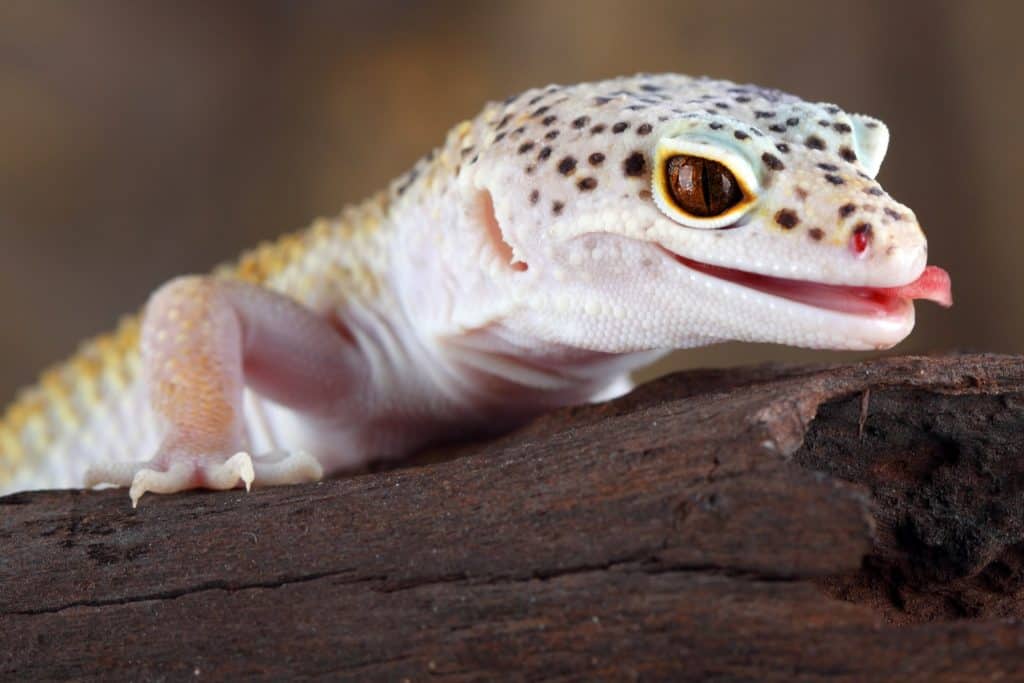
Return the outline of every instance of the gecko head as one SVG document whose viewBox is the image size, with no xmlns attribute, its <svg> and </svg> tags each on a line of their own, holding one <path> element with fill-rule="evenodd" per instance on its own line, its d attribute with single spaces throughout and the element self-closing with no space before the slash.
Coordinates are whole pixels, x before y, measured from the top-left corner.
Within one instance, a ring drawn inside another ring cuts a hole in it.
<svg viewBox="0 0 1024 683">
<path fill-rule="evenodd" d="M 913 212 L 889 196 L 875 180 L 889 141 L 888 129 L 876 119 L 766 89 L 665 74 L 530 92 L 497 108 L 490 117 L 490 140 L 469 185 L 477 198 L 475 215 L 496 248 L 503 266 L 489 273 L 518 305 L 507 317 L 517 326 L 544 339 L 602 351 L 619 351 L 696 345 L 725 340 L 763 341 L 818 348 L 885 349 L 901 341 L 913 328 L 916 297 L 951 304 L 949 279 L 943 270 L 927 266 L 927 242 Z"/>
</svg>

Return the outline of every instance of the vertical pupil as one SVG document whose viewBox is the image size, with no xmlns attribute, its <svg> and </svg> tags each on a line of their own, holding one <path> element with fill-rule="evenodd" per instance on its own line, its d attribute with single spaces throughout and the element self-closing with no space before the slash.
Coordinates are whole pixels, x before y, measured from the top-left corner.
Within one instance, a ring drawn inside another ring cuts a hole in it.
<svg viewBox="0 0 1024 683">
<path fill-rule="evenodd" d="M 669 191 L 680 208 L 695 216 L 708 217 L 719 215 L 739 202 L 742 198 L 742 193 L 732 173 L 723 165 L 715 161 L 698 157 L 679 155 L 668 160 L 666 170 Z"/>
</svg>

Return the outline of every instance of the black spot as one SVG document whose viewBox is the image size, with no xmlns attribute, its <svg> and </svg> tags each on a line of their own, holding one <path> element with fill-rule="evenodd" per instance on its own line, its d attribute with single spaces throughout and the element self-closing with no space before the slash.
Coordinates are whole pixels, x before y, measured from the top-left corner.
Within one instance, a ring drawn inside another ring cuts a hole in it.
<svg viewBox="0 0 1024 683">
<path fill-rule="evenodd" d="M 785 169 L 785 164 L 777 157 L 767 152 L 761 155 L 762 160 L 771 170 L 780 171 Z"/>
<path fill-rule="evenodd" d="M 799 123 L 799 118 L 793 117 L 791 117 L 786 119 L 786 125 L 791 126 L 797 126 Z"/>
<path fill-rule="evenodd" d="M 505 131 L 497 134 L 494 138 L 493 143 L 497 143 L 501 141 L 506 135 Z"/>
<path fill-rule="evenodd" d="M 528 105 L 532 106 L 533 105 L 537 103 L 542 99 L 543 99 L 543 94 L 534 97 L 528 101 Z"/>
<path fill-rule="evenodd" d="M 743 140 L 748 139 L 750 136 L 746 132 L 739 130 L 734 131 L 734 136 L 736 139 Z"/>
<path fill-rule="evenodd" d="M 525 126 L 521 126 L 512 131 L 513 136 L 514 135 L 520 135 L 524 133 L 525 131 Z"/>
<path fill-rule="evenodd" d="M 536 204 L 539 199 L 539 191 L 535 189 L 529 194 L 529 200 L 531 204 Z"/>
<path fill-rule="evenodd" d="M 832 164 L 826 163 L 820 163 L 816 165 L 819 169 L 832 172 L 838 171 L 838 167 Z"/>
<path fill-rule="evenodd" d="M 623 161 L 623 171 L 626 176 L 635 177 L 643 175 L 646 167 L 646 160 L 642 152 L 634 152 Z"/>
<path fill-rule="evenodd" d="M 628 110 L 635 111 L 641 111 L 647 108 L 643 105 L 632 105 L 625 108 Z"/>
<path fill-rule="evenodd" d="M 841 177 L 837 175 L 831 174 L 825 174 L 825 179 L 830 183 L 834 185 L 841 185 L 845 184 L 845 180 Z"/>
<path fill-rule="evenodd" d="M 775 112 L 759 111 L 754 111 L 755 118 L 761 119 L 762 118 L 773 118 L 776 116 Z"/>
<path fill-rule="evenodd" d="M 622 132 L 626 130 L 629 126 L 629 124 L 625 122 L 619 122 L 614 124 L 612 128 L 612 132 L 617 134 Z"/>
<path fill-rule="evenodd" d="M 529 151 L 534 148 L 535 144 L 532 142 L 525 142 L 519 146 L 518 151 L 519 154 L 523 154 Z"/>
<path fill-rule="evenodd" d="M 572 124 L 573 128 L 580 129 L 584 127 L 588 124 L 590 120 L 588 116 L 582 116 L 573 120 Z"/>
<path fill-rule="evenodd" d="M 500 129 L 505 127 L 512 117 L 512 114 L 506 114 L 500 121 L 495 129 L 501 130 Z"/>
<path fill-rule="evenodd" d="M 735 100 L 737 103 L 747 103 L 751 102 L 751 98 L 750 97 L 745 95 L 741 95 L 736 97 Z"/>
<path fill-rule="evenodd" d="M 564 203 L 560 201 L 554 201 L 552 204 L 552 210 L 555 215 L 560 215 L 564 207 Z"/>
<path fill-rule="evenodd" d="M 641 136 L 649 134 L 652 130 L 652 126 L 648 123 L 644 123 L 639 126 L 636 131 L 638 135 L 642 135 Z"/>
<path fill-rule="evenodd" d="M 852 203 L 848 203 L 843 205 L 839 209 L 839 214 L 840 218 L 846 218 L 856 211 L 856 205 Z"/>
<path fill-rule="evenodd" d="M 824 231 L 820 228 L 815 227 L 809 230 L 808 234 L 813 240 L 818 241 L 822 240 L 824 236 Z"/>
<path fill-rule="evenodd" d="M 783 153 L 787 153 L 790 151 L 790 147 L 785 143 L 776 143 L 775 147 L 779 152 Z"/>
<path fill-rule="evenodd" d="M 786 126 L 784 125 L 774 124 L 769 127 L 769 131 L 770 130 L 774 132 L 782 133 L 786 131 Z"/>
<path fill-rule="evenodd" d="M 595 97 L 594 104 L 597 106 L 601 106 L 611 101 L 613 99 L 609 97 L 597 96 L 599 97 Z"/>
<path fill-rule="evenodd" d="M 560 131 L 556 129 L 557 130 L 552 130 L 545 134 L 545 139 L 549 140 L 553 140 L 559 136 Z"/>
<path fill-rule="evenodd" d="M 872 187 L 865 190 L 866 193 L 873 196 L 883 196 L 885 192 L 878 187 Z"/>
<path fill-rule="evenodd" d="M 824 150 L 826 146 L 825 142 L 819 137 L 815 135 L 811 135 L 805 140 L 805 144 L 808 148 L 818 150 Z"/>
<path fill-rule="evenodd" d="M 602 133 L 606 128 L 605 124 L 597 124 L 591 128 L 590 131 L 591 134 L 594 135 Z"/>
<path fill-rule="evenodd" d="M 534 165 L 530 165 L 526 167 L 525 171 L 528 175 L 532 175 L 535 172 L 536 168 Z"/>
<path fill-rule="evenodd" d="M 845 146 L 840 148 L 839 153 L 841 158 L 848 162 L 852 163 L 856 162 L 858 158 L 855 152 L 850 148 Z"/>
<path fill-rule="evenodd" d="M 818 121 L 818 124 L 823 127 L 829 127 L 831 124 L 831 122 L 823 119 Z"/>
<path fill-rule="evenodd" d="M 841 110 L 837 107 L 833 105 L 825 106 L 825 110 L 829 113 L 834 115 L 839 113 Z"/>
<path fill-rule="evenodd" d="M 549 110 L 550 106 L 542 106 L 535 110 L 531 115 L 531 117 L 535 118 L 543 115 Z"/>
<path fill-rule="evenodd" d="M 786 229 L 792 229 L 799 224 L 800 220 L 796 212 L 790 209 L 780 209 L 775 215 L 775 221 L 781 226 Z"/>
<path fill-rule="evenodd" d="M 589 163 L 595 166 L 600 165 L 605 159 L 605 155 L 600 152 L 595 152 L 590 155 L 588 159 Z"/>
<path fill-rule="evenodd" d="M 870 121 L 865 123 L 865 127 L 872 129 L 877 128 L 879 124 L 874 121 Z"/>
<path fill-rule="evenodd" d="M 709 127 L 713 130 L 718 130 L 723 128 L 723 124 L 722 124 L 718 122 L 710 122 Z"/>
<path fill-rule="evenodd" d="M 577 163 L 576 158 L 569 156 L 567 156 L 560 161 L 558 165 L 558 171 L 564 175 L 570 175 L 575 171 Z"/>
<path fill-rule="evenodd" d="M 462 157 L 465 157 L 472 153 L 474 149 L 474 145 L 470 145 L 470 146 L 460 149 L 460 153 Z"/>
<path fill-rule="evenodd" d="M 470 161 L 470 163 L 471 165 L 476 163 L 478 161 L 479 155 L 477 154 L 475 155 L 474 155 Z"/>
<path fill-rule="evenodd" d="M 662 88 L 658 86 L 650 84 L 643 84 L 639 87 L 643 90 L 649 92 L 656 92 L 661 90 Z"/>
<path fill-rule="evenodd" d="M 715 106 L 721 109 L 729 109 L 730 105 L 728 103 L 722 102 L 717 102 L 716 101 Z"/>
<path fill-rule="evenodd" d="M 832 126 L 835 131 L 842 133 L 847 133 L 851 132 L 851 128 L 848 124 L 844 123 L 836 123 Z"/>
<path fill-rule="evenodd" d="M 557 120 L 557 116 L 553 115 L 547 115 L 542 121 L 542 125 L 549 126 Z"/>
<path fill-rule="evenodd" d="M 544 146 L 540 151 L 537 158 L 541 161 L 545 160 L 549 158 L 552 152 L 552 148 L 549 146 Z"/>
<path fill-rule="evenodd" d="M 582 191 L 590 191 L 597 187 L 598 183 L 596 179 L 592 177 L 588 177 L 581 180 L 577 183 L 578 188 Z"/>
<path fill-rule="evenodd" d="M 894 220 L 900 221 L 904 218 L 902 214 L 890 208 L 885 208 L 884 211 L 885 214 Z"/>
</svg>

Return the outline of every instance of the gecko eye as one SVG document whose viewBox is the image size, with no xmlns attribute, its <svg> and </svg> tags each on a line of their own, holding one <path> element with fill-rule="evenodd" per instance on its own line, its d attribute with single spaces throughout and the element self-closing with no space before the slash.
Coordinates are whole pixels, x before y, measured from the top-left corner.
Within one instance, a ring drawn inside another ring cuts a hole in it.
<svg viewBox="0 0 1024 683">
<path fill-rule="evenodd" d="M 669 158 L 665 163 L 665 180 L 668 192 L 678 207 L 690 215 L 705 218 L 718 216 L 739 203 L 744 197 L 740 184 L 729 169 L 717 161 L 689 155 L 677 155 Z"/>
</svg>

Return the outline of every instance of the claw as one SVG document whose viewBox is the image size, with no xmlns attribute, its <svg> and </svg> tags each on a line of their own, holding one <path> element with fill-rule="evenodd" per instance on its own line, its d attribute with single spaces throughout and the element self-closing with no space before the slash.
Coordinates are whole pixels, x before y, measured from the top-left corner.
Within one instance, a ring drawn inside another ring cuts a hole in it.
<svg viewBox="0 0 1024 683">
<path fill-rule="evenodd" d="M 251 456 L 245 452 L 238 452 L 221 464 L 216 465 L 206 470 L 205 477 L 207 487 L 213 489 L 231 489 L 241 480 L 244 484 L 247 491 L 251 490 L 251 486 L 255 478 L 254 468 Z"/>
<path fill-rule="evenodd" d="M 190 480 L 190 468 L 184 465 L 174 465 L 166 471 L 160 471 L 146 468 L 138 470 L 133 477 L 129 491 L 129 495 L 132 501 L 132 507 L 136 509 L 138 501 L 145 492 L 163 493 L 173 493 L 187 488 Z"/>
</svg>

